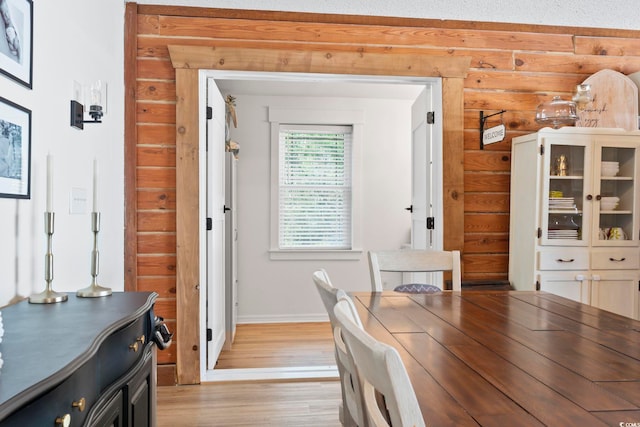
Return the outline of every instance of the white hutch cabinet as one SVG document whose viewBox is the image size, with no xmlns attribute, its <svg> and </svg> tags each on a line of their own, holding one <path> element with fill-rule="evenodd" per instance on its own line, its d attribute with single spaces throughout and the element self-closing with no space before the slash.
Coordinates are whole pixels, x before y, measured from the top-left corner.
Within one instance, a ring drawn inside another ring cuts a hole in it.
<svg viewBox="0 0 640 427">
<path fill-rule="evenodd" d="M 542 290 L 637 319 L 640 288 L 639 212 L 640 205 L 638 193 L 640 133 L 613 129 L 564 127 L 560 129 L 543 128 L 536 133 L 514 138 L 512 142 L 511 176 L 509 280 L 516 290 Z"/>
</svg>

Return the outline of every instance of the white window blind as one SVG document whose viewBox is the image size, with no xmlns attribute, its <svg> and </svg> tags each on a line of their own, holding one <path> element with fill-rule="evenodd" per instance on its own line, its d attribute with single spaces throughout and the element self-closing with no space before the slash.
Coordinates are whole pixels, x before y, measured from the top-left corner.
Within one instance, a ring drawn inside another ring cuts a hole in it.
<svg viewBox="0 0 640 427">
<path fill-rule="evenodd" d="M 352 126 L 302 125 L 281 125 L 279 131 L 279 249 L 352 249 Z"/>
</svg>

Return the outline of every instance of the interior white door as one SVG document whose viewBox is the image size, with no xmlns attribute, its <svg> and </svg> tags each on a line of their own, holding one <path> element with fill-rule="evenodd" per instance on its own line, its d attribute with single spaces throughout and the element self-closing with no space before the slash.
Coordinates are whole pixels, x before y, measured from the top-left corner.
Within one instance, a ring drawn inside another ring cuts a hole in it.
<svg viewBox="0 0 640 427">
<path fill-rule="evenodd" d="M 429 112 L 434 111 L 433 102 L 433 89 L 431 85 L 425 85 L 424 89 L 412 105 L 412 180 L 411 245 L 413 249 L 433 249 L 437 246 L 434 231 L 427 228 L 427 218 L 434 217 L 433 192 L 433 183 L 432 124 L 428 123 L 427 116 Z"/>
<path fill-rule="evenodd" d="M 435 226 L 443 227 L 441 215 L 437 215 L 440 204 L 437 197 L 436 184 L 441 181 L 437 180 L 439 166 L 434 160 L 438 152 L 434 147 L 434 134 L 435 108 L 434 97 L 436 92 L 433 85 L 428 84 L 416 99 L 412 106 L 412 184 L 411 227 L 411 248 L 416 249 L 442 249 L 441 241 L 438 237 L 438 230 L 430 227 Z M 443 273 L 410 273 L 402 279 L 409 283 L 430 283 L 442 287 Z"/>
<path fill-rule="evenodd" d="M 207 216 L 210 220 L 211 229 L 207 232 L 207 328 L 211 330 L 211 337 L 207 344 L 207 369 L 214 369 L 215 365 L 225 341 L 225 217 L 224 209 L 225 199 L 225 102 L 221 93 L 213 79 L 209 78 L 207 82 L 207 104 L 212 110 L 212 118 L 207 121 L 207 165 L 206 169 L 207 195 Z"/>
<path fill-rule="evenodd" d="M 237 319 L 237 309 L 238 305 L 237 294 L 237 261 L 238 263 L 237 238 L 238 233 L 237 226 L 237 160 L 232 153 L 227 152 L 225 158 L 225 333 L 225 341 L 224 350 L 230 350 L 235 338 Z"/>
</svg>

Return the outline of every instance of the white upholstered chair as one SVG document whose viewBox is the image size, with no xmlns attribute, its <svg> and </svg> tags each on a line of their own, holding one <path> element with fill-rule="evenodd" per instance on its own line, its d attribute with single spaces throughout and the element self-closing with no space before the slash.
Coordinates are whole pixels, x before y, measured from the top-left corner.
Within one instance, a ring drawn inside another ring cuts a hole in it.
<svg viewBox="0 0 640 427">
<path fill-rule="evenodd" d="M 367 427 L 368 425 L 364 416 L 363 405 L 360 383 L 355 365 L 347 351 L 340 332 L 340 328 L 336 328 L 337 325 L 334 313 L 334 307 L 339 298 L 346 299 L 350 299 L 343 290 L 335 288 L 332 284 L 326 271 L 322 269 L 313 273 L 313 280 L 317 288 L 330 319 L 334 337 L 336 363 L 339 373 L 341 385 L 342 397 L 342 403 L 339 412 L 340 421 L 343 426 L 356 427 Z M 357 324 L 362 327 L 356 312 Z"/>
<path fill-rule="evenodd" d="M 460 251 L 454 251 L 416 250 L 409 249 L 403 250 L 368 251 L 372 290 L 376 293 L 383 290 L 381 271 L 410 273 L 451 271 L 452 277 L 452 291 L 461 291 Z M 401 284 L 393 289 L 399 292 L 416 293 L 431 293 L 441 291 L 439 287 L 433 284 Z"/>
<path fill-rule="evenodd" d="M 361 383 L 364 401 L 365 413 L 369 426 L 376 427 L 421 427 L 425 424 L 414 390 L 398 352 L 392 347 L 377 340 L 371 336 L 359 326 L 353 315 L 353 307 L 347 300 L 340 299 L 334 309 L 337 322 L 348 351 L 356 365 Z M 380 402 L 384 402 L 385 408 L 380 408 Z M 378 395 L 382 395 L 383 399 L 378 399 Z"/>
</svg>

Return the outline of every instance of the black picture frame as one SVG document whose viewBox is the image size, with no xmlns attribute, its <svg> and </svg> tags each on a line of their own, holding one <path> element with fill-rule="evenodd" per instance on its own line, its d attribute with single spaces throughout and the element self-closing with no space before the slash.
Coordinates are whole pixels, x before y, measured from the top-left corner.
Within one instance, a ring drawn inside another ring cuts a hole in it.
<svg viewBox="0 0 640 427">
<path fill-rule="evenodd" d="M 30 199 L 31 193 L 31 110 L 27 109 L 4 98 L 0 97 L 0 198 Z"/>
<path fill-rule="evenodd" d="M 33 62 L 33 0 L 0 0 L 0 72 L 24 86 L 30 89 L 32 88 Z"/>
</svg>

